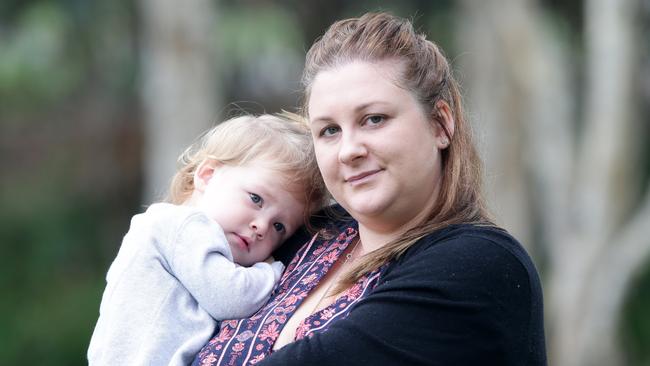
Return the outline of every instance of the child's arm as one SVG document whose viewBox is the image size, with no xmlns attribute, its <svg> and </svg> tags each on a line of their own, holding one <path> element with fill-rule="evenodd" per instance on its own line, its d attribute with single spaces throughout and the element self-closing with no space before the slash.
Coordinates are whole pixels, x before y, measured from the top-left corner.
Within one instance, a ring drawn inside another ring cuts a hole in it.
<svg viewBox="0 0 650 366">
<path fill-rule="evenodd" d="M 230 249 L 222 230 L 204 215 L 195 214 L 188 217 L 178 231 L 176 237 L 171 244 L 171 256 L 167 257 L 171 272 L 211 316 L 218 320 L 240 318 L 250 316 L 265 304 L 271 292 L 284 270 L 284 266 L 280 261 L 270 264 L 262 262 L 249 267 L 244 267 L 237 265 L 231 261 Z"/>
</svg>

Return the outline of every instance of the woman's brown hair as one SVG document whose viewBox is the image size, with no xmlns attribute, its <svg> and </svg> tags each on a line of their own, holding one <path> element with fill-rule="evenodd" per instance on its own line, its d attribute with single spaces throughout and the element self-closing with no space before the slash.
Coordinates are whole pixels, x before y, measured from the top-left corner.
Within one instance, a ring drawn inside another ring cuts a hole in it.
<svg viewBox="0 0 650 366">
<path fill-rule="evenodd" d="M 374 251 L 364 255 L 339 283 L 337 293 L 351 285 L 365 274 L 400 256 L 417 241 L 435 230 L 454 224 L 467 223 L 490 224 L 482 195 L 481 186 L 482 165 L 472 140 L 471 131 L 464 114 L 460 90 L 449 63 L 438 46 L 415 31 L 410 21 L 387 13 L 368 13 L 360 17 L 343 20 L 334 23 L 319 40 L 314 43 L 307 54 L 302 80 L 305 92 L 302 113 L 307 116 L 311 85 L 319 72 L 337 67 L 353 61 L 377 62 L 386 61 L 396 61 L 400 64 L 402 73 L 398 83 L 415 96 L 433 123 L 438 123 L 444 130 L 450 142 L 449 146 L 442 151 L 442 178 L 436 203 L 424 221 L 407 231 L 399 238 Z M 452 133 L 443 122 L 438 109 L 441 101 L 450 107 L 455 123 Z"/>
</svg>

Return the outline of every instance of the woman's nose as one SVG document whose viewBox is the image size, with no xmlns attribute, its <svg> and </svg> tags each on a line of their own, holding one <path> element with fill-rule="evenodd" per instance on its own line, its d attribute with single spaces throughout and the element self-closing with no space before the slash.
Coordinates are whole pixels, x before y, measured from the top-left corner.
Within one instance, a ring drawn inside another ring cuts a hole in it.
<svg viewBox="0 0 650 366">
<path fill-rule="evenodd" d="M 365 145 L 357 135 L 352 133 L 343 134 L 340 141 L 339 156 L 339 161 L 345 164 L 349 164 L 360 158 L 367 156 L 367 150 Z"/>
</svg>

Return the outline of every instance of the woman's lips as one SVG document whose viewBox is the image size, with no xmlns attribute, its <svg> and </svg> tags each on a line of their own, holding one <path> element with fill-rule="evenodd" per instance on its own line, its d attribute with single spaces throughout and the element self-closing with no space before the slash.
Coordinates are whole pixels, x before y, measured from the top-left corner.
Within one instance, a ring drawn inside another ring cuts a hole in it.
<svg viewBox="0 0 650 366">
<path fill-rule="evenodd" d="M 345 178 L 345 182 L 353 184 L 353 185 L 362 183 L 369 179 L 377 173 L 381 171 L 381 169 L 375 169 L 377 170 L 372 170 L 366 171 L 356 175 Z"/>
</svg>

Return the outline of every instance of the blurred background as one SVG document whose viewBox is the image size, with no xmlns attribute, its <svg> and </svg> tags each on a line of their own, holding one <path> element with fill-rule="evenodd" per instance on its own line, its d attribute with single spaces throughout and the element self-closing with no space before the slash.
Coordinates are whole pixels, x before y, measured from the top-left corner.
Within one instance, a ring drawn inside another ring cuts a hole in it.
<svg viewBox="0 0 650 366">
<path fill-rule="evenodd" d="M 486 190 L 497 221 L 521 239 L 533 257 L 543 279 L 548 350 L 551 365 L 650 365 L 650 86 L 650 0 L 575 0 L 341 1 L 288 0 L 284 1 L 116 0 L 2 0 L 0 10 L 0 364 L 83 365 L 88 342 L 96 320 L 106 272 L 133 215 L 164 195 L 179 153 L 205 129 L 233 115 L 293 110 L 300 100 L 300 77 L 305 51 L 333 20 L 384 9 L 412 19 L 419 30 L 444 48 L 463 87 L 468 114 L 486 164 Z"/>
</svg>

